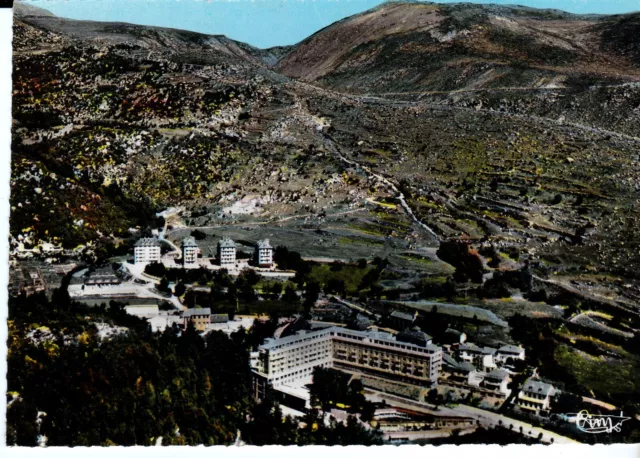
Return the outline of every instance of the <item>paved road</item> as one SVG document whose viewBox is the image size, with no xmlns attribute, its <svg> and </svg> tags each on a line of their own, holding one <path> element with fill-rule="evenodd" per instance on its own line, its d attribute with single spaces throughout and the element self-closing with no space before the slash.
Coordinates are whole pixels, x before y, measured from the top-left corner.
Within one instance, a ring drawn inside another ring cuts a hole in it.
<svg viewBox="0 0 640 458">
<path fill-rule="evenodd" d="M 520 427 L 524 428 L 522 434 L 529 437 L 536 438 L 542 432 L 542 441 L 546 443 L 550 443 L 552 438 L 554 444 L 574 444 L 579 442 L 572 439 L 544 429 L 533 426 L 525 422 L 508 417 L 504 415 L 465 405 L 459 404 L 452 407 L 440 406 L 435 410 L 434 406 L 421 402 L 407 399 L 387 393 L 384 393 L 366 388 L 368 398 L 372 397 L 385 400 L 388 404 L 415 410 L 419 410 L 433 415 L 458 416 L 463 416 L 477 419 L 480 424 L 487 427 L 499 426 L 500 425 L 508 428 L 513 424 L 513 431 L 520 432 Z"/>
<path fill-rule="evenodd" d="M 186 308 L 180 301 L 177 297 L 173 295 L 169 298 L 167 298 L 151 291 L 151 289 L 155 287 L 155 283 L 150 280 L 150 277 L 143 273 L 143 266 L 128 263 L 124 263 L 125 267 L 133 277 L 140 280 L 146 283 L 143 285 L 137 285 L 146 292 L 147 297 L 152 297 L 160 299 L 171 302 L 177 310 L 185 310 Z"/>
<path fill-rule="evenodd" d="M 519 428 L 523 427 L 523 434 L 530 437 L 537 438 L 540 433 L 542 433 L 542 441 L 549 443 L 551 438 L 555 444 L 575 444 L 579 442 L 570 438 L 563 436 L 551 431 L 540 428 L 519 420 L 513 419 L 504 415 L 465 405 L 459 404 L 451 409 L 453 412 L 460 413 L 477 418 L 479 422 L 494 426 L 499 425 L 501 420 L 503 426 L 508 427 L 513 424 L 513 430 L 519 432 Z"/>
</svg>

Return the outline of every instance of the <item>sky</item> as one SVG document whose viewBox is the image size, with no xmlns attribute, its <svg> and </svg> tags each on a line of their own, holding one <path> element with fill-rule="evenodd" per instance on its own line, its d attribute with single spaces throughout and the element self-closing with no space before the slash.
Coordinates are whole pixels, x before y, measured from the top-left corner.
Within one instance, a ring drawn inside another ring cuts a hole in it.
<svg viewBox="0 0 640 458">
<path fill-rule="evenodd" d="M 29 0 L 24 2 L 44 8 L 61 17 L 101 21 L 117 21 L 182 29 L 209 34 L 221 34 L 260 48 L 295 44 L 317 31 L 343 18 L 377 6 L 383 0 Z M 473 3 L 519 4 L 532 7 L 560 9 L 574 13 L 592 13 L 607 14 L 622 13 L 640 10 L 640 0 L 493 0 L 489 1 L 467 0 Z M 452 3 L 460 0 L 444 0 L 439 3 Z"/>
</svg>

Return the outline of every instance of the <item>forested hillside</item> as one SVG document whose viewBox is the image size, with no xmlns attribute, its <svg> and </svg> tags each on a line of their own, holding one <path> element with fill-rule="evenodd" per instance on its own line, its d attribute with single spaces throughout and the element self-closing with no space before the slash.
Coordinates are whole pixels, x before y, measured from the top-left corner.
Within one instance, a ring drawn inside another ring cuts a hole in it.
<svg viewBox="0 0 640 458">
<path fill-rule="evenodd" d="M 211 445 L 232 444 L 238 436 L 247 443 L 264 444 L 371 444 L 379 441 L 378 435 L 366 431 L 356 422 L 325 425 L 314 410 L 305 420 L 308 427 L 300 428 L 297 420 L 283 421 L 279 407 L 270 401 L 256 406 L 250 390 L 249 350 L 274 332 L 274 326 L 255 325 L 249 332 L 239 331 L 229 338 L 223 332 L 210 332 L 203 338 L 191 327 L 182 332 L 176 327 L 154 335 L 145 321 L 126 314 L 121 306 L 91 308 L 69 301 L 65 293 L 57 293 L 51 303 L 43 295 L 12 298 L 9 305 L 9 329 L 7 443 L 11 445 L 37 446 L 39 436 L 44 436 L 48 446 L 139 445 Z"/>
</svg>

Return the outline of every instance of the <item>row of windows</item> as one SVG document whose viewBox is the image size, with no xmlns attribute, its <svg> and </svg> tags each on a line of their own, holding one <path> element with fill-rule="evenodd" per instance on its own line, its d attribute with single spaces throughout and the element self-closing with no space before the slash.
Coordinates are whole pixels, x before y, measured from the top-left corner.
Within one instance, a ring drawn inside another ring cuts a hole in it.
<svg viewBox="0 0 640 458">
<path fill-rule="evenodd" d="M 307 377 L 312 374 L 313 369 L 316 367 L 330 367 L 330 363 L 327 362 L 322 364 L 317 365 L 303 369 L 297 371 L 289 374 L 279 376 L 272 379 L 274 382 L 278 382 L 283 383 L 289 381 Z"/>
<path fill-rule="evenodd" d="M 320 335 L 305 336 L 298 340 L 293 341 L 276 345 L 270 349 L 271 351 L 300 344 L 307 344 L 311 345 L 313 341 L 323 338 L 329 337 L 325 334 L 318 334 Z"/>
<path fill-rule="evenodd" d="M 406 350 L 414 351 L 422 353 L 426 353 L 430 354 L 434 351 L 412 345 L 402 344 L 391 341 L 385 340 L 372 339 L 371 342 L 377 345 L 396 348 Z M 334 335 L 352 340 L 363 341 L 364 337 L 348 334 L 341 332 L 336 332 L 331 334 Z"/>
<path fill-rule="evenodd" d="M 331 336 L 341 337 L 360 342 L 364 340 L 364 337 L 350 335 L 343 332 L 334 332 L 327 334 L 322 334 L 302 337 L 298 340 L 293 341 L 276 345 L 269 349 L 271 352 L 277 350 L 297 345 L 302 345 L 302 348 L 316 344 L 314 341 L 320 339 L 327 339 L 325 344 L 326 348 L 334 342 L 329 340 L 327 338 Z M 397 349 L 398 353 L 403 353 L 402 350 L 423 353 L 429 355 L 437 354 L 433 350 L 429 350 L 409 345 L 400 344 L 396 344 L 392 342 L 379 340 L 372 340 L 372 343 L 392 349 Z M 370 347 L 356 344 L 356 347 L 365 351 L 370 351 L 376 354 L 388 354 L 383 349 L 375 350 Z M 336 345 L 348 345 L 348 343 L 340 342 L 335 342 Z M 441 357 L 438 351 L 437 359 L 440 360 Z"/>
<path fill-rule="evenodd" d="M 409 354 L 409 355 L 402 352 L 386 351 L 382 349 L 373 349 L 365 347 L 355 346 L 346 344 L 346 345 L 337 344 L 336 351 L 347 351 L 356 352 L 364 356 L 373 357 L 377 357 L 392 358 L 396 360 L 401 359 L 404 361 L 420 362 L 426 360 L 436 362 L 441 361 L 441 355 L 439 354 L 430 358 L 426 358 Z"/>
</svg>

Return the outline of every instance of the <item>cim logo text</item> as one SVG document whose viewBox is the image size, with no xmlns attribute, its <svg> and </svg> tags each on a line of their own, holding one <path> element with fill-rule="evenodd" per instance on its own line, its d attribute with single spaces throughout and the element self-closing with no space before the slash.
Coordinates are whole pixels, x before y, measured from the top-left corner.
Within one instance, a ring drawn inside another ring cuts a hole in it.
<svg viewBox="0 0 640 458">
<path fill-rule="evenodd" d="M 584 432 L 593 434 L 619 432 L 621 431 L 621 426 L 623 422 L 631 418 L 622 416 L 622 411 L 620 416 L 610 415 L 593 415 L 584 409 L 576 415 L 576 425 L 578 429 Z"/>
</svg>

